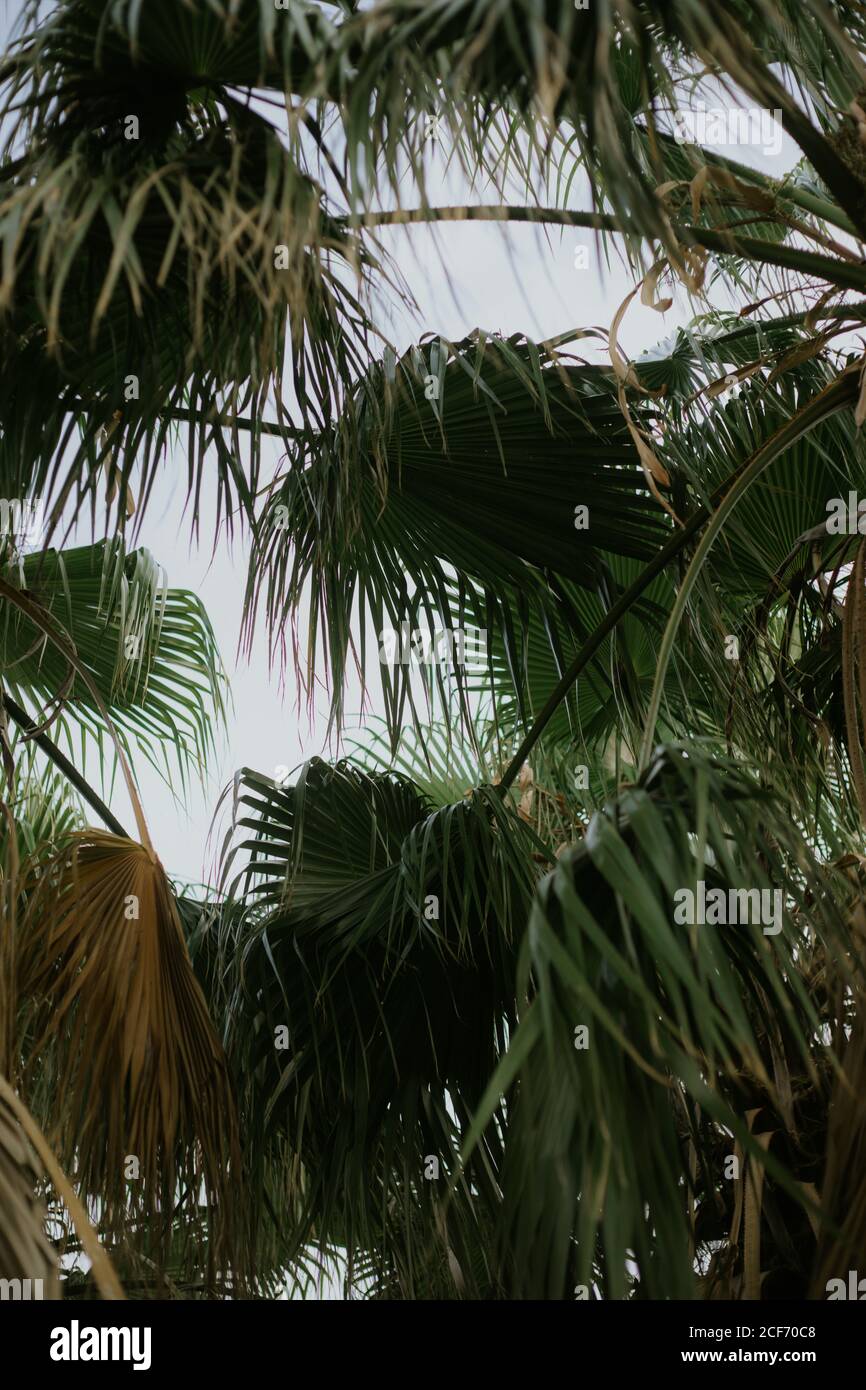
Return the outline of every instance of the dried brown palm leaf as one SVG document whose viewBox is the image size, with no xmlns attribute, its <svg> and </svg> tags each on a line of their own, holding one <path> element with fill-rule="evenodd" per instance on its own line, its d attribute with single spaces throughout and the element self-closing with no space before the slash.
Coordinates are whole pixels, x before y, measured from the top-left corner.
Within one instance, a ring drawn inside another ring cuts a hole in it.
<svg viewBox="0 0 866 1390">
<path fill-rule="evenodd" d="M 0 1273 L 4 1277 L 31 1281 L 28 1293 L 34 1297 L 58 1297 L 60 1292 L 55 1253 L 47 1237 L 44 1212 L 35 1195 L 36 1186 L 45 1171 L 73 1221 L 83 1249 L 90 1259 L 94 1281 L 103 1299 L 124 1299 L 124 1294 L 110 1260 L 84 1210 L 34 1120 L 4 1077 L 0 1074 L 0 1212 L 3 1218 L 0 1228 Z M 29 1296 L 21 1289 L 21 1297 Z"/>
<path fill-rule="evenodd" d="M 55 1254 L 46 1235 L 44 1210 L 36 1197 L 36 1189 L 41 1175 L 19 1124 L 5 1097 L 0 1096 L 0 1277 L 6 1280 L 30 1281 L 31 1296 L 55 1298 L 60 1296 Z"/>
<path fill-rule="evenodd" d="M 200 1224 L 207 1227 L 210 1271 L 240 1270 L 236 1193 L 241 1165 L 234 1100 L 225 1058 L 189 957 L 175 900 L 162 866 L 151 849 L 99 830 L 77 832 L 49 865 L 25 885 L 28 901 L 20 934 L 18 967 L 19 989 L 35 1039 L 28 1075 L 51 1058 L 56 1092 L 65 1098 L 57 1116 L 55 1142 L 85 1193 L 99 1195 L 105 1204 L 105 1228 L 114 1233 L 128 1232 L 132 1218 L 160 1250 L 172 1239 L 172 1221 L 182 1203 L 202 1207 Z"/>
<path fill-rule="evenodd" d="M 830 1106 L 827 1145 L 827 1156 L 821 1196 L 822 1213 L 827 1217 L 817 1249 L 812 1297 L 825 1299 L 830 1279 L 847 1279 L 848 1270 L 866 1270 L 866 1027 L 863 1023 L 861 998 L 859 1020 L 845 1046 L 842 1075 L 837 1079 Z"/>
<path fill-rule="evenodd" d="M 107 707 L 70 639 L 41 604 L 0 579 L 0 596 L 25 613 L 61 652 L 89 690 L 114 741 L 142 843 L 93 829 L 67 836 L 57 854 L 21 874 L 26 907 L 17 936 L 16 984 L 32 1045 L 26 1075 L 52 1073 L 53 1094 L 63 1097 L 52 1126 L 57 1147 L 85 1193 L 99 1197 L 103 1205 L 101 1223 L 106 1232 L 148 1241 L 161 1256 L 175 1237 L 175 1217 L 182 1211 L 181 1244 L 206 1232 L 209 1278 L 231 1271 L 235 1290 L 244 1286 L 241 1203 L 237 1200 L 241 1163 L 235 1103 L 226 1061 L 193 970 L 173 892 L 151 842 L 134 779 Z"/>
</svg>

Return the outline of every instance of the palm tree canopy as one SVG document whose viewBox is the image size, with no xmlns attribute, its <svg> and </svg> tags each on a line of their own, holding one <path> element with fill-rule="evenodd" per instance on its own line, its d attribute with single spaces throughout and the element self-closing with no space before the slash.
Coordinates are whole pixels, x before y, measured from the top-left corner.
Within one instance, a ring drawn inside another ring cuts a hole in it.
<svg viewBox="0 0 866 1390">
<path fill-rule="evenodd" d="M 0 559 L 0 1208 L 13 1216 L 0 1243 L 0 1273 L 64 1268 L 65 1292 L 224 1297 L 309 1288 L 318 1263 L 339 1256 L 345 1292 L 383 1298 L 746 1298 L 818 1295 L 866 1246 L 862 883 L 866 777 L 866 555 L 863 357 L 866 221 L 864 7 L 839 0 L 544 0 L 377 0 L 372 4 L 59 0 L 48 13 L 28 2 L 0 65 L 5 117 L 0 164 L 0 490 L 6 498 Z M 357 671 L 382 715 L 331 759 L 311 758 L 285 778 L 244 766 L 224 793 L 216 881 L 198 892 L 170 880 L 155 853 L 135 774 L 142 757 L 182 785 L 208 771 L 229 695 L 205 606 L 137 543 L 166 460 L 182 454 L 195 534 L 202 495 L 215 499 L 215 546 L 239 527 L 249 551 L 241 640 L 251 650 L 259 624 L 311 703 L 326 684 L 332 734 L 345 735 L 347 689 Z M 382 304 L 414 305 L 387 230 L 466 220 L 581 228 L 626 266 L 633 287 L 607 331 L 579 324 L 545 341 L 478 328 L 452 343 L 432 325 L 407 349 L 389 341 Z M 706 87 L 780 121 L 800 160 L 781 180 L 720 154 L 685 121 Z M 384 634 L 437 628 L 485 635 L 478 663 L 388 661 Z M 631 301 L 665 312 L 678 285 L 691 297 L 691 321 L 631 361 L 619 339 Z M 68 753 L 94 745 L 127 786 L 136 834 L 123 827 Z M 438 203 L 430 121 L 469 190 L 466 207 Z M 44 533 L 29 548 L 9 520 L 11 505 L 44 507 Z M 91 544 L 67 544 L 78 516 L 90 518 Z M 50 1240 L 44 1206 L 74 1219 Z M 93 1277 L 67 1266 L 84 1251 Z"/>
</svg>

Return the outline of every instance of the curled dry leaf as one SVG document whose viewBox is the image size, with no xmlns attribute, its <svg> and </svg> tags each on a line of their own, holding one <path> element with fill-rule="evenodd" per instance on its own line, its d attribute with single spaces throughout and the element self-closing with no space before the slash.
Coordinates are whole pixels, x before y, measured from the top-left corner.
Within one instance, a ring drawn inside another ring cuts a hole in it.
<svg viewBox="0 0 866 1390">
<path fill-rule="evenodd" d="M 663 258 L 654 263 L 643 280 L 641 292 L 641 302 L 646 306 L 663 313 L 670 309 L 673 303 L 672 298 L 661 299 L 656 297 L 656 289 L 659 278 L 668 265 L 667 259 Z"/>
<path fill-rule="evenodd" d="M 692 180 L 690 186 L 692 218 L 696 223 L 700 215 L 703 194 L 709 174 L 709 166 L 704 165 L 698 171 Z"/>
<path fill-rule="evenodd" d="M 611 325 L 608 344 L 611 361 L 618 380 L 618 402 L 630 434 L 637 449 L 650 491 L 663 508 L 673 515 L 670 505 L 663 499 L 658 490 L 659 486 L 670 487 L 670 476 L 648 443 L 645 436 L 635 423 L 628 405 L 625 388 L 630 386 L 649 396 L 660 394 L 643 387 L 632 366 L 618 347 L 618 332 L 625 313 L 632 300 L 645 283 L 643 281 L 632 290 L 619 307 Z M 657 270 L 655 265 L 648 275 Z"/>
</svg>

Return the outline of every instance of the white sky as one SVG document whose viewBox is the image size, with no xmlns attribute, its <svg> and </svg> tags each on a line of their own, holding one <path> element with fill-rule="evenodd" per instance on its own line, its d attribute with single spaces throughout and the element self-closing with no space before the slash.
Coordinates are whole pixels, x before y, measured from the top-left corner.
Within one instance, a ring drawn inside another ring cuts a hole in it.
<svg viewBox="0 0 866 1390">
<path fill-rule="evenodd" d="M 185 807 L 140 756 L 135 763 L 144 809 L 155 846 L 169 874 L 195 882 L 212 878 L 206 840 L 220 792 L 238 768 L 248 766 L 272 775 L 278 763 L 292 767 L 307 757 L 328 752 L 324 745 L 326 698 L 320 698 L 318 715 L 310 725 L 303 708 L 299 713 L 291 670 L 283 691 L 276 671 L 270 672 L 264 628 L 261 624 L 252 658 L 236 660 L 247 565 L 247 545 L 222 540 L 212 558 L 213 499 L 203 497 L 199 548 L 191 540 L 190 515 L 184 517 L 186 460 L 182 445 L 174 454 L 169 448 L 139 536 L 165 570 L 170 587 L 192 589 L 205 603 L 231 683 L 234 708 L 205 787 L 193 786 Z M 476 327 L 508 335 L 519 331 L 539 340 L 579 327 L 607 327 L 635 282 L 618 264 L 608 269 L 598 256 L 592 232 L 516 225 L 507 229 L 488 223 L 454 223 L 437 227 L 381 228 L 378 235 L 396 259 L 418 301 L 421 315 L 414 325 L 405 313 L 385 328 L 401 351 L 429 330 L 456 341 Z M 673 308 L 664 316 L 633 301 L 619 333 L 620 347 L 634 357 L 692 317 L 685 293 L 678 289 Z M 779 156 L 767 158 L 758 148 L 718 148 L 779 177 L 796 161 L 797 151 L 785 136 Z M 113 811 L 131 829 L 134 823 L 126 792 L 119 778 L 110 798 Z M 442 202 L 499 201 L 496 195 L 470 197 L 452 178 L 443 185 Z M 590 209 L 589 197 L 577 180 L 568 206 Z M 602 345 L 592 340 L 573 349 L 601 361 Z M 355 680 L 346 699 L 347 710 L 360 708 L 360 691 Z M 589 247 L 589 267 L 576 268 L 575 252 L 578 246 Z M 90 542 L 88 521 L 78 528 L 71 543 Z M 88 759 L 87 775 L 98 786 L 98 763 Z M 18 7 L 5 3 L 6 20 Z M 374 689 L 369 707 L 377 712 Z"/>
<path fill-rule="evenodd" d="M 475 327 L 508 335 L 519 331 L 541 340 L 577 327 L 608 326 L 634 282 L 620 267 L 600 265 L 592 233 L 552 230 L 548 242 L 537 228 L 521 224 L 504 231 L 489 223 L 442 224 L 434 235 L 424 226 L 384 230 L 379 234 L 393 252 L 421 307 L 420 327 L 403 319 L 396 346 L 406 349 L 426 329 L 456 342 Z M 245 548 L 220 549 L 211 564 L 208 518 L 202 519 L 203 550 L 189 550 L 189 521 L 182 521 L 186 460 L 180 455 L 172 485 L 172 461 L 168 459 L 163 493 L 153 500 L 142 531 L 142 541 L 167 569 L 170 585 L 195 590 L 205 603 L 230 675 L 235 707 L 220 761 L 214 759 L 209 787 L 192 795 L 186 813 L 173 804 L 170 793 L 146 765 L 141 764 L 140 787 L 155 844 L 169 873 L 197 880 L 202 877 L 207 831 L 220 790 L 239 767 L 249 766 L 272 775 L 275 764 L 292 766 L 308 757 L 327 752 L 323 745 L 328 700 L 319 700 L 320 718 L 310 727 L 304 709 L 299 714 L 290 671 L 285 692 L 281 692 L 276 673 L 269 674 L 266 645 L 261 630 L 251 660 L 235 661 L 247 559 Z M 664 316 L 634 301 L 628 311 L 619 338 L 622 349 L 634 357 L 692 317 L 685 293 L 677 290 L 673 307 Z M 600 345 L 592 341 L 574 348 L 592 360 L 601 360 Z M 575 247 L 589 246 L 589 268 L 575 268 Z M 353 680 L 346 710 L 360 709 L 359 683 Z M 117 797 L 113 808 L 124 818 L 125 794 Z M 378 713 L 375 688 L 370 692 L 371 710 Z"/>
</svg>

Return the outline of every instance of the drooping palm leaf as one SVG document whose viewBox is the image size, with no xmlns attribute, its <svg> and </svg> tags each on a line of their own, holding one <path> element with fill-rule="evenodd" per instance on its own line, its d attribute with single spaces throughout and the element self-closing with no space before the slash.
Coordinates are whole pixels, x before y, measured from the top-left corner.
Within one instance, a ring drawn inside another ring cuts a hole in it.
<svg viewBox="0 0 866 1390">
<path fill-rule="evenodd" d="M 724 1132 L 733 1135 L 797 1204 L 803 1171 L 812 1175 L 813 1141 L 802 1129 L 815 1099 L 825 1115 L 830 1083 L 822 1028 L 833 1002 L 816 984 L 815 964 L 822 958 L 845 968 L 844 885 L 810 856 L 779 801 L 738 768 L 720 764 L 692 745 L 661 751 L 641 786 L 628 791 L 592 820 L 582 847 L 564 856 L 539 891 L 529 926 L 519 998 L 535 990 L 476 1122 L 486 1125 L 505 1091 L 508 1124 L 502 1180 L 505 1210 L 500 1230 L 514 1258 L 516 1296 L 566 1298 L 598 1282 L 605 1297 L 625 1297 L 635 1280 L 639 1297 L 692 1297 L 696 1287 L 689 1242 L 687 1141 L 695 1133 L 699 1106 L 724 1153 Z M 709 888 L 780 888 L 783 905 L 781 931 L 766 935 L 761 920 L 722 926 L 676 924 L 676 893 L 703 879 Z M 700 1176 L 699 1220 L 717 1207 L 731 1219 L 737 1184 L 723 1181 L 718 1152 Z M 744 1116 L 756 1107 L 769 1109 L 791 1148 L 787 1166 L 750 1136 Z M 805 1210 L 795 1269 L 804 1294 L 815 1247 Z"/>
<path fill-rule="evenodd" d="M 241 25 L 233 24 L 234 11 L 203 7 L 194 20 L 169 5 L 143 19 L 140 5 L 115 6 L 68 0 L 12 51 L 5 70 L 25 122 L 11 133 L 13 157 L 0 172 L 0 241 L 4 246 L 0 330 L 11 363 L 0 393 L 0 475 L 15 496 L 25 479 L 59 510 L 67 496 L 91 500 L 101 458 L 125 486 L 136 467 L 146 499 L 173 419 L 186 422 L 189 490 L 199 495 L 207 444 L 216 448 L 219 513 L 230 527 L 236 510 L 249 516 L 259 481 L 261 428 L 266 398 L 288 436 L 293 428 L 282 405 L 285 368 L 304 428 L 321 428 L 368 363 L 369 319 L 357 295 L 374 259 L 331 209 L 324 192 L 270 122 L 222 89 L 236 55 L 239 81 L 250 80 L 251 52 L 265 60 L 275 34 L 259 6 L 247 5 Z M 298 5 L 294 24 L 282 26 L 277 44 L 288 66 L 314 50 L 315 12 Z M 174 56 L 168 91 L 149 74 L 170 48 Z M 245 417 L 248 448 L 244 462 L 235 417 Z M 39 394 L 42 416 L 22 404 Z M 63 455 L 70 433 L 79 439 L 71 457 Z M 250 39 L 261 23 L 261 47 Z"/>
<path fill-rule="evenodd" d="M 226 682 L 211 626 L 201 603 L 191 592 L 168 589 L 164 573 L 146 550 L 126 553 L 121 541 L 63 551 L 35 552 L 7 565 L 5 572 L 10 581 L 37 599 L 65 630 L 123 736 L 170 778 L 174 760 L 184 787 L 190 772 L 201 776 L 215 742 L 214 727 L 225 719 Z M 67 660 L 26 616 L 4 602 L 0 630 L 0 674 L 7 689 L 41 720 L 43 709 L 54 716 L 53 701 L 60 701 L 59 723 L 72 750 L 77 729 L 84 754 L 86 734 L 94 738 L 102 756 L 107 730 L 86 684 L 70 672 Z"/>
<path fill-rule="evenodd" d="M 27 1022 L 30 1083 L 58 1088 L 67 1100 L 56 1121 L 59 1150 L 86 1193 L 100 1195 L 105 1228 L 121 1234 L 129 1220 L 147 1222 L 147 1241 L 158 1255 L 169 1236 L 175 1205 L 205 1206 L 209 1276 L 231 1269 L 235 1281 L 243 1282 L 243 1187 L 234 1103 L 221 1048 L 191 967 L 173 895 L 159 861 L 144 847 L 101 832 L 87 831 L 76 834 L 27 887 L 28 902 L 18 941 L 18 987 Z"/>
<path fill-rule="evenodd" d="M 0 1209 L 4 1213 L 0 1231 L 0 1277 L 4 1280 L 25 1280 L 30 1291 L 29 1297 L 59 1297 L 56 1259 L 46 1233 L 46 1213 L 35 1194 L 42 1175 L 14 1114 L 4 1098 L 0 1096 Z"/>
<path fill-rule="evenodd" d="M 676 107 L 678 84 L 692 84 L 698 63 L 745 91 L 758 107 L 782 111 L 784 122 L 841 207 L 864 232 L 863 189 L 843 156 L 846 106 L 864 85 L 858 45 L 863 39 L 863 17 L 855 4 L 721 2 L 643 0 L 577 8 L 571 0 L 506 4 L 499 0 L 381 0 L 340 31 L 338 47 L 352 52 L 355 64 L 346 122 L 352 167 L 371 171 L 375 155 L 383 150 L 392 183 L 399 184 L 407 153 L 423 187 L 424 114 L 443 107 L 446 131 L 463 150 L 469 171 L 481 164 L 494 172 L 506 165 L 514 130 L 500 164 L 485 152 L 485 142 L 500 139 L 492 116 L 504 110 L 523 126 L 530 149 L 545 152 L 539 122 L 549 133 L 566 121 L 598 187 L 596 201 L 611 200 L 623 230 L 672 242 L 658 188 L 665 180 L 664 161 L 657 148 L 650 164 L 636 148 L 635 115 L 655 125 L 659 106 Z M 814 125 L 770 65 L 774 61 L 790 72 L 820 113 Z M 367 120 L 371 100 L 379 119 Z"/>
<path fill-rule="evenodd" d="M 251 563 L 249 626 L 262 590 L 272 629 L 282 634 L 304 602 L 308 604 L 307 660 L 321 650 L 328 670 L 343 671 L 353 649 L 351 631 L 360 633 L 358 656 L 363 671 L 369 663 L 367 622 L 384 648 L 382 632 L 442 627 L 447 613 L 460 630 L 499 631 L 518 670 L 523 656 L 510 605 L 526 613 L 531 602 L 548 612 L 555 601 L 546 579 L 552 572 L 586 586 L 596 585 L 602 552 L 647 558 L 666 535 L 661 512 L 646 489 L 638 458 L 615 397 L 603 373 L 570 365 L 552 352 L 516 338 L 506 341 L 478 332 L 460 345 L 437 343 L 377 369 L 365 381 L 353 419 L 361 420 L 363 449 L 348 461 L 339 434 L 298 449 L 283 484 L 268 497 Z M 393 734 L 407 697 L 406 668 L 381 666 L 381 678 Z M 333 717 L 341 717 L 342 691 L 334 686 Z M 455 605 L 450 593 L 455 569 L 462 582 Z"/>
</svg>

